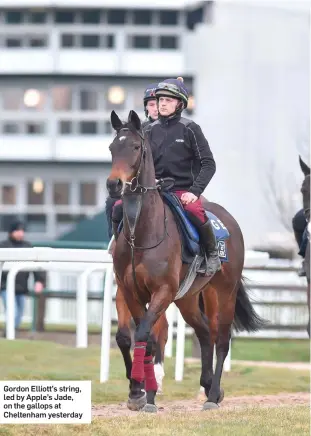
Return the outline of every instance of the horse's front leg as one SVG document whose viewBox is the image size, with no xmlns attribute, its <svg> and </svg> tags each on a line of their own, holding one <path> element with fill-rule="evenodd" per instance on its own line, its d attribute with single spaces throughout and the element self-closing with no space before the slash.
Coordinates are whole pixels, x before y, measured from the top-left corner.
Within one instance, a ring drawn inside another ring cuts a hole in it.
<svg viewBox="0 0 311 436">
<path fill-rule="evenodd" d="M 121 352 L 123 357 L 126 370 L 126 377 L 130 382 L 131 376 L 132 367 L 131 346 L 131 333 L 130 329 L 131 321 L 131 314 L 128 308 L 123 295 L 122 288 L 118 285 L 116 296 L 116 306 L 118 318 L 118 330 L 116 334 L 116 341 L 119 348 Z"/>
<path fill-rule="evenodd" d="M 173 293 L 168 285 L 163 285 L 152 294 L 151 300 L 147 311 L 137 327 L 135 334 L 135 341 L 133 361 L 132 372 L 131 376 L 132 380 L 132 387 L 137 383 L 141 383 L 145 378 L 145 388 L 147 396 L 147 404 L 142 410 L 146 412 L 156 412 L 155 398 L 158 388 L 154 370 L 154 364 L 153 359 L 155 352 L 155 342 L 154 337 L 151 333 L 152 328 L 162 314 L 164 313 L 171 302 Z M 129 397 L 131 398 L 132 391 Z"/>
</svg>

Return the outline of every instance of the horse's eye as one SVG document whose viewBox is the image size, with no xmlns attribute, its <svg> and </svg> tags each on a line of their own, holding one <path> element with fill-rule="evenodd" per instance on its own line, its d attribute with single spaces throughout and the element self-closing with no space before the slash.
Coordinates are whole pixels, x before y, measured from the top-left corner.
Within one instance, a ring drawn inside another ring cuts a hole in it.
<svg viewBox="0 0 311 436">
<path fill-rule="evenodd" d="M 136 151 L 137 150 L 140 148 L 140 145 L 137 145 L 134 147 Z"/>
</svg>

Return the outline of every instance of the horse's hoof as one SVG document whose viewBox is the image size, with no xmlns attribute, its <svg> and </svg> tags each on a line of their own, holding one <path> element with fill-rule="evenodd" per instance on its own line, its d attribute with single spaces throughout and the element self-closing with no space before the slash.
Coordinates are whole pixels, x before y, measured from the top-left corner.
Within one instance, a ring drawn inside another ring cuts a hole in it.
<svg viewBox="0 0 311 436">
<path fill-rule="evenodd" d="M 158 410 L 156 405 L 152 404 L 148 404 L 148 403 L 142 408 L 142 412 L 149 413 L 157 413 Z"/>
<path fill-rule="evenodd" d="M 215 403 L 207 401 L 206 401 L 203 406 L 203 411 L 207 410 L 218 409 L 219 407 L 219 405 Z"/>
<path fill-rule="evenodd" d="M 127 404 L 128 409 L 132 411 L 138 411 L 144 408 L 144 407 L 147 403 L 146 393 L 143 393 L 145 394 L 141 397 L 137 398 L 129 398 Z"/>
<path fill-rule="evenodd" d="M 222 402 L 224 398 L 224 389 L 222 388 L 220 388 L 220 395 L 218 400 L 218 404 Z"/>
</svg>

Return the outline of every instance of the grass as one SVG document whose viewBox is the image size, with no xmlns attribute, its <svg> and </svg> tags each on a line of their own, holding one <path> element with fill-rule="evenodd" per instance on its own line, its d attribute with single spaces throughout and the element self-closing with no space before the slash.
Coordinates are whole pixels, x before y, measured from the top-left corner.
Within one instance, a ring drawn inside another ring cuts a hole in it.
<svg viewBox="0 0 311 436">
<path fill-rule="evenodd" d="M 304 436 L 309 434 L 310 424 L 310 414 L 308 406 L 301 406 L 273 408 L 254 408 L 239 410 L 225 410 L 209 411 L 208 414 L 204 413 L 175 414 L 162 416 L 145 416 L 137 415 L 133 417 L 121 417 L 110 419 L 94 419 L 91 425 L 51 425 L 47 426 L 41 425 L 29 425 L 25 426 L 17 425 L 4 425 L 0 427 L 0 436 L 32 436 L 36 435 L 45 436 L 143 436 L 150 434 L 157 436 L 198 436 L 203 434 L 217 436 Z"/>
<path fill-rule="evenodd" d="M 67 347 L 50 342 L 30 341 L 12 341 L 0 340 L 0 379 L 8 380 L 92 380 L 92 402 L 106 404 L 123 401 L 127 398 L 128 390 L 128 384 L 126 379 L 123 361 L 118 350 L 111 350 L 110 375 L 109 383 L 99 384 L 99 377 L 100 349 L 96 346 L 91 346 L 87 349 L 79 349 Z M 305 371 L 293 371 L 289 369 L 250 367 L 234 365 L 232 371 L 223 375 L 223 386 L 225 390 L 226 396 L 234 396 L 264 394 L 275 394 L 281 392 L 309 392 L 309 373 Z M 191 399 L 198 393 L 200 372 L 200 364 L 186 365 L 183 382 L 174 382 L 174 359 L 166 359 L 163 400 Z"/>
<path fill-rule="evenodd" d="M 274 339 L 253 339 L 235 338 L 232 342 L 232 359 L 235 360 L 266 361 L 285 362 L 310 362 L 310 344 L 309 340 Z"/>
<path fill-rule="evenodd" d="M 0 436 L 116 436 L 144 436 L 149 433 L 155 436 L 193 436 L 205 434 L 217 436 L 297 436 L 309 434 L 310 411 L 308 406 L 295 405 L 279 407 L 254 407 L 239 409 L 220 409 L 216 411 L 161 414 L 155 416 L 136 414 L 130 417 L 94 418 L 91 425 L 0 425 Z M 0 380 L 92 380 L 92 402 L 103 404 L 124 402 L 128 394 L 128 383 L 124 376 L 124 368 L 122 359 L 118 350 L 111 350 L 111 376 L 109 382 L 104 384 L 98 383 L 100 348 L 94 345 L 86 349 L 78 349 L 64 346 L 50 342 L 17 340 L 13 341 L 0 340 Z M 241 367 L 234 364 L 232 372 L 223 374 L 223 385 L 226 397 L 263 394 L 273 394 L 288 392 L 309 392 L 310 376 L 307 371 L 254 367 Z M 173 380 L 174 372 L 174 359 L 166 359 L 164 385 L 164 395 L 158 399 L 158 405 L 163 401 L 194 398 L 198 393 L 200 369 L 198 364 L 186 365 L 184 381 L 178 383 Z"/>
<path fill-rule="evenodd" d="M 277 362 L 310 362 L 310 344 L 309 340 L 275 339 L 260 339 L 234 338 L 232 342 L 232 360 L 274 361 Z M 76 329 L 76 325 L 54 325 L 46 325 L 46 331 L 59 333 L 62 332 L 70 332 L 75 333 Z M 185 357 L 192 357 L 192 339 L 187 338 L 185 342 Z M 101 330 L 97 325 L 88 325 L 88 333 L 100 334 Z M 117 329 L 117 325 L 112 325 L 112 335 L 115 336 Z M 23 323 L 22 328 L 26 330 L 30 330 L 31 326 Z M 176 345 L 176 341 L 174 341 L 174 348 L 173 352 L 175 353 Z M 3 329 L 3 324 L 0 323 L 0 329 Z"/>
</svg>

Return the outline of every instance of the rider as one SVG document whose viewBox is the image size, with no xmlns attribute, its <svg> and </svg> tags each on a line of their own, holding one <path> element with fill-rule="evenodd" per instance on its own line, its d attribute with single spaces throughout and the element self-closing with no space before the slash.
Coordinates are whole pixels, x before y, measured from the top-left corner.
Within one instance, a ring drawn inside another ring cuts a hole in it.
<svg viewBox="0 0 311 436">
<path fill-rule="evenodd" d="M 178 77 L 177 79 L 166 79 L 158 84 L 155 93 L 158 103 L 159 119 L 145 128 L 145 134 L 148 136 L 152 151 L 157 179 L 168 177 L 175 178 L 174 193 L 180 200 L 189 218 L 199 231 L 200 238 L 205 248 L 209 261 L 207 267 L 206 276 L 212 276 L 222 267 L 218 254 L 218 249 L 211 222 L 208 218 L 202 205 L 200 197 L 214 175 L 216 170 L 216 165 L 208 143 L 199 125 L 192 121 L 181 116 L 183 110 L 187 108 L 189 95 L 182 78 Z"/>
<path fill-rule="evenodd" d="M 146 119 L 142 124 L 143 127 L 147 127 L 150 124 L 157 120 L 158 116 L 158 112 L 157 103 L 155 95 L 155 90 L 157 86 L 157 83 L 154 83 L 147 86 L 144 92 L 143 102 Z M 115 203 L 119 200 L 121 196 L 116 194 L 117 195 L 107 197 L 105 209 L 108 224 L 108 228 L 109 238 L 111 239 L 113 234 L 112 225 L 113 227 L 112 213 Z M 121 222 L 122 217 L 120 217 Z"/>
<path fill-rule="evenodd" d="M 296 241 L 298 245 L 299 250 L 299 254 L 304 258 L 303 247 L 304 238 L 305 230 L 307 226 L 307 221 L 303 209 L 300 209 L 295 215 L 292 220 L 292 224 Z M 302 266 L 298 273 L 298 275 L 302 277 L 306 275 L 304 267 L 304 260 L 302 262 Z"/>
</svg>

